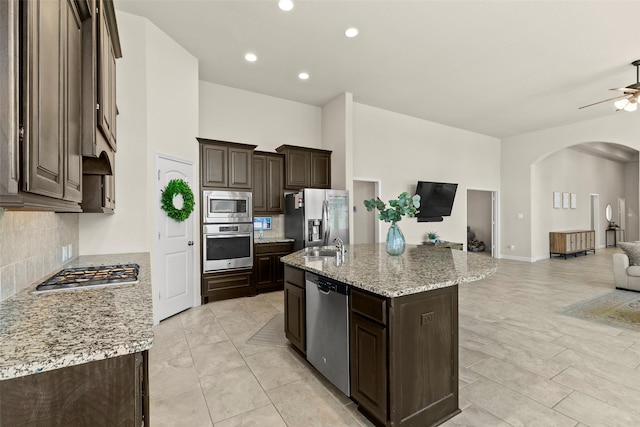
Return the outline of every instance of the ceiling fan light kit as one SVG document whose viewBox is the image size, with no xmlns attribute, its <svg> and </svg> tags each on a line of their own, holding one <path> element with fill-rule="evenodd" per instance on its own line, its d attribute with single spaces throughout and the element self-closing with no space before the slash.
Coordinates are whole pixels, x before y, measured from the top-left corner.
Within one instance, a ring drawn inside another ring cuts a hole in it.
<svg viewBox="0 0 640 427">
<path fill-rule="evenodd" d="M 635 111 L 637 108 L 637 99 L 633 98 L 628 99 L 626 98 L 616 101 L 614 104 L 617 110 L 622 110 L 630 112 Z"/>
<path fill-rule="evenodd" d="M 580 109 L 588 107 L 613 100 L 615 100 L 614 105 L 617 111 L 623 111 L 632 112 L 637 110 L 638 106 L 638 98 L 640 95 L 640 60 L 635 60 L 630 64 L 636 67 L 636 83 L 633 84 L 626 87 L 610 89 L 611 90 L 623 92 L 623 95 L 618 96 L 580 107 L 578 108 Z"/>
</svg>

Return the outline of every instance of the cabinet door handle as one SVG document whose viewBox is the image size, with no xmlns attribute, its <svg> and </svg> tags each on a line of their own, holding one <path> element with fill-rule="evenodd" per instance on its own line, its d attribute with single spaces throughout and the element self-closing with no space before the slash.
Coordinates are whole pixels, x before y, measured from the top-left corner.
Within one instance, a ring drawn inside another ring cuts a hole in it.
<svg viewBox="0 0 640 427">
<path fill-rule="evenodd" d="M 192 241 L 188 241 L 188 246 L 193 246 L 194 244 L 194 242 Z"/>
</svg>

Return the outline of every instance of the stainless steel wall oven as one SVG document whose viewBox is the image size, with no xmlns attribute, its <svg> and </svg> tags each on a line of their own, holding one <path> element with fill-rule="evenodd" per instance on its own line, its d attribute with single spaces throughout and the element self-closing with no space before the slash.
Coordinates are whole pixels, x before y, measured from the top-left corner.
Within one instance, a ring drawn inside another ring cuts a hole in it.
<svg viewBox="0 0 640 427">
<path fill-rule="evenodd" d="M 203 272 L 216 271 L 228 269 L 243 268 L 251 268 L 253 265 L 253 223 L 232 223 L 228 224 L 203 224 L 203 239 L 202 243 L 203 251 Z"/>
</svg>

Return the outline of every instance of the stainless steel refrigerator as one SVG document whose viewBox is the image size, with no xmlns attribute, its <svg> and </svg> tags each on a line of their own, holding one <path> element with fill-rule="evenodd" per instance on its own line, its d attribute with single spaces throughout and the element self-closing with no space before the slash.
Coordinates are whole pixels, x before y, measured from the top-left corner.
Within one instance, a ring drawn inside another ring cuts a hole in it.
<svg viewBox="0 0 640 427">
<path fill-rule="evenodd" d="M 305 247 L 333 245 L 335 238 L 340 237 L 345 244 L 349 244 L 349 198 L 348 191 L 342 190 L 304 189 L 296 193 L 285 195 L 285 236 L 295 239 L 294 247 L 296 251 Z"/>
</svg>

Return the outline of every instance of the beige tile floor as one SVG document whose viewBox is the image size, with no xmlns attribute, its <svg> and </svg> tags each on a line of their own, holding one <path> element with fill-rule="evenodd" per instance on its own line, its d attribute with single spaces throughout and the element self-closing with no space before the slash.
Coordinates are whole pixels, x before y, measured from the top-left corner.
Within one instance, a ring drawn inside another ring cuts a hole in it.
<svg viewBox="0 0 640 427">
<path fill-rule="evenodd" d="M 611 254 L 619 249 L 612 248 L 566 260 L 557 258 L 533 263 L 499 260 L 498 272 L 489 279 L 459 286 L 460 332 L 460 406 L 463 412 L 447 422 L 445 426 L 640 426 L 640 332 L 606 326 L 569 317 L 556 313 L 562 307 L 606 293 L 612 289 Z M 186 311 L 162 322 L 155 329 L 155 343 L 150 352 L 151 422 L 152 426 L 296 426 L 359 426 L 371 424 L 358 413 L 353 403 L 319 375 L 290 348 L 247 345 L 246 341 L 277 313 L 283 310 L 282 291 L 253 297 L 212 303 Z"/>
</svg>

